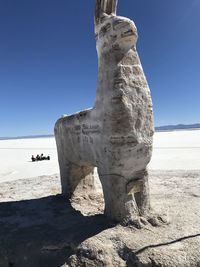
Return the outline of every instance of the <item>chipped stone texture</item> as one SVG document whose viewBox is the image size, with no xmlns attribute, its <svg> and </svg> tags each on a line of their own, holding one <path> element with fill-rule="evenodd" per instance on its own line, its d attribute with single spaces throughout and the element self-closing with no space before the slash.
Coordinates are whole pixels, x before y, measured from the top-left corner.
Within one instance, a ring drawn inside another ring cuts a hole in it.
<svg viewBox="0 0 200 267">
<path fill-rule="evenodd" d="M 136 44 L 138 36 L 136 27 L 133 21 L 127 18 L 115 15 L 117 1 L 105 1 L 97 0 L 96 4 L 95 21 L 95 25 L 96 45 L 98 57 L 98 78 L 96 100 L 93 108 L 68 116 L 62 117 L 56 122 L 55 131 L 60 169 L 62 188 L 62 193 L 70 199 L 78 185 L 80 190 L 85 190 L 89 192 L 95 190 L 93 171 L 96 166 L 103 189 L 105 204 L 105 214 L 112 219 L 119 221 L 136 220 L 139 215 L 146 216 L 150 208 L 147 165 L 151 159 L 152 149 L 152 138 L 154 131 L 153 122 L 152 103 L 149 89 L 136 48 Z M 133 188 L 129 188 L 132 183 Z M 136 186 L 139 182 L 140 186 Z"/>
</svg>

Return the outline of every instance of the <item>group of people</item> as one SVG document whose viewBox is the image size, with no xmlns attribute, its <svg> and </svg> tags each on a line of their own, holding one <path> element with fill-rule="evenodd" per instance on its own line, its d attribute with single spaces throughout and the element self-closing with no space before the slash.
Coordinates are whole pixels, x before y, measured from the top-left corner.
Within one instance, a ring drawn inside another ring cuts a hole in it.
<svg viewBox="0 0 200 267">
<path fill-rule="evenodd" d="M 35 158 L 32 154 L 31 160 L 33 161 L 31 162 L 46 160 L 50 160 L 50 156 L 49 155 L 45 157 L 42 153 L 41 155 L 37 155 Z"/>
</svg>

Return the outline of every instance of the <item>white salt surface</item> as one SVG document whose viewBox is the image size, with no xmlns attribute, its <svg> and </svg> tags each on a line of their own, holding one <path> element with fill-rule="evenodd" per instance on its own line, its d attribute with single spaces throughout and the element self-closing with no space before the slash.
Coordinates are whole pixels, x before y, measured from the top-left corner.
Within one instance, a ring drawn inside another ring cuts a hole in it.
<svg viewBox="0 0 200 267">
<path fill-rule="evenodd" d="M 157 170 L 159 169 L 162 170 L 194 170 L 200 169 L 200 130 L 178 130 L 180 131 L 160 132 L 155 133 L 154 138 L 154 143 L 153 156 L 149 166 L 150 169 Z"/>
<path fill-rule="evenodd" d="M 34 177 L 38 176 L 54 174 L 59 172 L 55 139 L 53 138 L 40 138 L 26 139 L 4 140 L 0 140 L 0 182 L 2 182 L 14 180 Z M 51 159 L 50 161 L 46 160 L 42 161 L 34 162 L 31 161 L 31 157 L 32 155 L 36 156 L 38 154 L 42 154 L 42 152 L 45 156 L 49 155 Z"/>
<path fill-rule="evenodd" d="M 55 174 L 59 172 L 55 139 L 53 138 L 20 139 L 14 140 L 0 140 L 0 182 L 2 182 L 39 176 Z M 188 130 L 184 131 L 158 132 L 154 134 L 154 144 L 153 157 L 148 167 L 152 170 L 195 170 L 200 169 L 200 130 Z M 51 161 L 31 162 L 31 155 L 36 155 L 42 153 L 45 155 L 50 155 Z"/>
</svg>

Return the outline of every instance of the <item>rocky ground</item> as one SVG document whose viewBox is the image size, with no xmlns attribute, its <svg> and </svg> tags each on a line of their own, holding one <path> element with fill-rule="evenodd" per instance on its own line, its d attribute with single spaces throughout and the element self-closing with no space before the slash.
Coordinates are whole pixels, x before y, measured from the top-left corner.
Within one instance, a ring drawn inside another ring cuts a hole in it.
<svg viewBox="0 0 200 267">
<path fill-rule="evenodd" d="M 142 229 L 116 225 L 103 216 L 103 199 L 100 189 L 97 194 L 88 196 L 84 193 L 75 199 L 71 203 L 60 196 L 60 183 L 58 175 L 44 176 L 29 179 L 0 183 L 0 267 L 56 267 L 67 266 L 76 267 L 83 266 L 90 267 L 94 266 L 117 267 L 200 267 L 200 171 L 150 171 L 150 184 L 153 209 L 162 214 L 166 214 L 170 220 L 170 224 L 159 227 L 154 227 L 147 225 Z"/>
</svg>

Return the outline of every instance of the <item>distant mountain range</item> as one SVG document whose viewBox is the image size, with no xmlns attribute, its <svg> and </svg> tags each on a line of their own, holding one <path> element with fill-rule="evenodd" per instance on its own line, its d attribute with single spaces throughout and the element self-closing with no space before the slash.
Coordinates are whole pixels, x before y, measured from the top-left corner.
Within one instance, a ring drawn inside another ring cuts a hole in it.
<svg viewBox="0 0 200 267">
<path fill-rule="evenodd" d="M 155 127 L 156 132 L 157 131 L 166 131 L 177 130 L 192 129 L 200 129 L 200 123 L 195 123 L 197 124 L 193 124 L 185 125 L 184 124 L 172 125 L 163 126 Z"/>
<path fill-rule="evenodd" d="M 39 138 L 43 138 L 54 137 L 54 135 L 31 135 L 27 136 L 23 136 L 11 137 L 0 137 L 0 140 L 4 140 L 19 139 L 26 139 Z"/>
<path fill-rule="evenodd" d="M 169 131 L 178 130 L 200 129 L 200 123 L 195 123 L 197 124 L 191 124 L 187 125 L 183 124 L 174 125 L 170 125 L 155 127 L 155 130 L 158 131 Z M 27 136 L 11 137 L 0 137 L 0 140 L 4 140 L 19 139 L 24 139 L 39 138 L 43 138 L 54 137 L 54 135 L 50 134 L 48 135 L 31 135 Z"/>
</svg>

